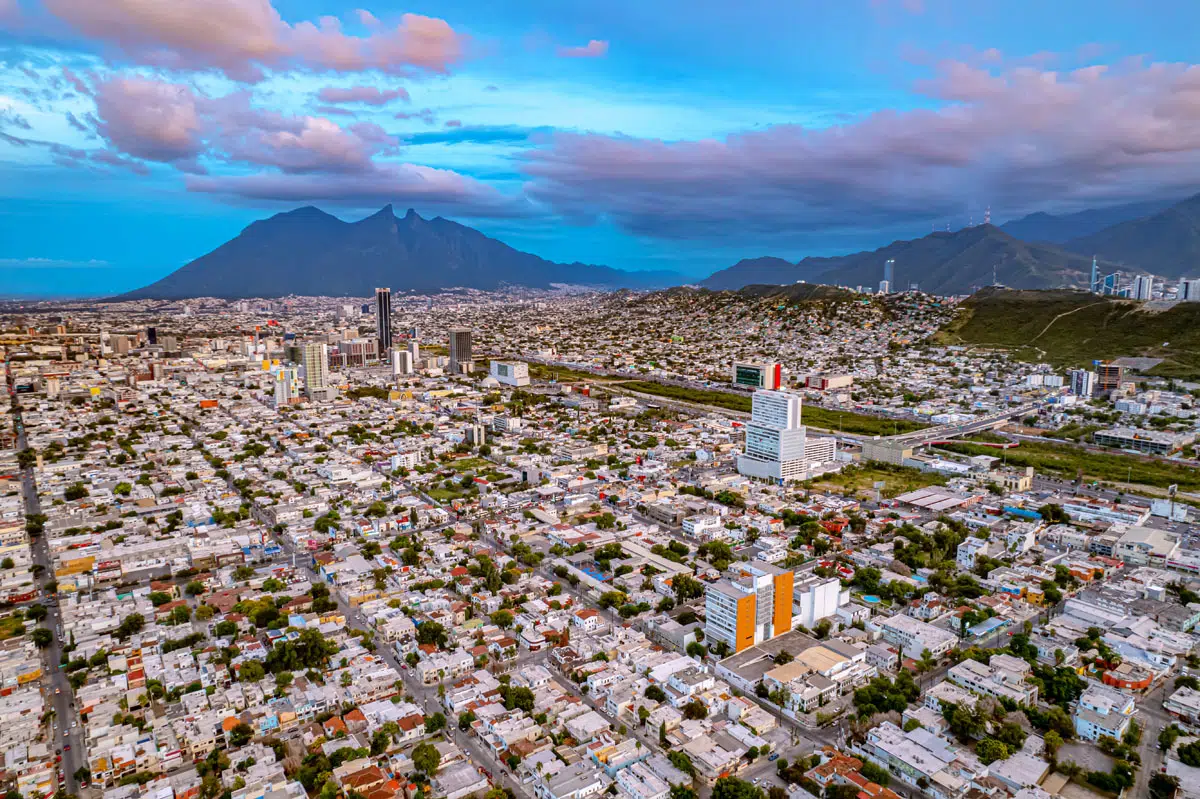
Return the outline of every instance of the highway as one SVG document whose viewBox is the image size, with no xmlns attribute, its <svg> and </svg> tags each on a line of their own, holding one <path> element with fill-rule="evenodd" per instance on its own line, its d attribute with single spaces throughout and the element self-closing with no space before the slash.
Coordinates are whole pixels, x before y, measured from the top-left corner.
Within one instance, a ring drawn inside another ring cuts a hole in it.
<svg viewBox="0 0 1200 799">
<path fill-rule="evenodd" d="M 67 677 L 60 667 L 62 648 L 58 633 L 61 628 L 61 615 L 57 598 L 52 595 L 46 597 L 45 604 L 48 614 L 41 624 L 54 633 L 50 645 L 43 649 L 43 694 L 47 703 L 53 710 L 50 735 L 51 746 L 62 754 L 58 775 L 60 783 L 68 793 L 79 794 L 79 784 L 74 775 L 79 768 L 87 765 L 85 746 L 82 731 L 74 708 L 73 693 Z M 22 491 L 27 514 L 39 514 L 41 510 L 33 467 L 27 467 L 22 470 Z M 51 577 L 53 573 L 46 536 L 40 535 L 31 540 L 33 562 L 44 567 L 46 576 Z M 18 452 L 28 447 L 18 395 L 14 395 L 14 410 L 18 441 Z"/>
<path fill-rule="evenodd" d="M 938 426 L 882 438 L 881 440 L 896 442 L 927 443 L 931 441 L 968 435 L 990 429 L 1006 423 L 1014 416 L 1022 416 L 1037 410 L 1039 403 L 1028 403 L 1024 405 L 995 412 L 963 424 Z"/>
</svg>

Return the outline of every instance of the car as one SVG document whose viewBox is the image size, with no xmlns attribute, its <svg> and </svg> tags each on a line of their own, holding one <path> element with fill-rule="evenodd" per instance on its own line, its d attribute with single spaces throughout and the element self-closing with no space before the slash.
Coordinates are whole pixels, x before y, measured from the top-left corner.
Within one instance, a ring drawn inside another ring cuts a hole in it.
<svg viewBox="0 0 1200 799">
<path fill-rule="evenodd" d="M 64 751 L 70 751 L 71 748 L 69 744 L 68 744 L 63 747 Z"/>
<path fill-rule="evenodd" d="M 78 727 L 78 722 L 76 721 L 72 721 L 71 726 L 72 730 L 73 729 Z"/>
<path fill-rule="evenodd" d="M 69 729 L 68 728 L 64 728 L 63 735 L 64 738 L 68 738 L 70 733 Z"/>
<path fill-rule="evenodd" d="M 773 762 L 779 758 L 779 753 L 773 753 L 768 758 L 769 762 Z"/>
<path fill-rule="evenodd" d="M 756 777 L 752 780 L 753 784 L 757 786 L 761 781 L 761 777 Z"/>
<path fill-rule="evenodd" d="M 57 695 L 61 694 L 61 688 L 56 687 L 55 690 L 55 694 Z"/>
</svg>

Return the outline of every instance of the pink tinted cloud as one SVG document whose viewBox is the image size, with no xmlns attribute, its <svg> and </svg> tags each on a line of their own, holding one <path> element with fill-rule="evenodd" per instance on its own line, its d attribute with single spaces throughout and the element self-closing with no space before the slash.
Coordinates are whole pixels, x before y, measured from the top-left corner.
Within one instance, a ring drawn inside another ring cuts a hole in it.
<svg viewBox="0 0 1200 799">
<path fill-rule="evenodd" d="M 942 62 L 919 89 L 939 103 L 936 109 L 884 110 L 823 129 L 788 124 L 703 141 L 666 141 L 594 134 L 560 133 L 523 155 L 528 195 L 560 213 L 583 220 L 608 219 L 633 232 L 666 237 L 709 237 L 731 232 L 825 231 L 892 226 L 925 227 L 930 220 L 958 214 L 969 204 L 990 204 L 996 217 L 1041 209 L 1056 210 L 1194 190 L 1200 175 L 1200 66 L 1182 64 L 1127 65 L 1121 68 L 1087 67 L 1065 73 L 1024 66 L 988 71 L 962 62 Z"/>
<path fill-rule="evenodd" d="M 592 39 L 585 46 L 565 47 L 558 48 L 558 56 L 566 58 L 596 58 L 603 57 L 608 54 L 609 45 L 608 41 Z"/>
<path fill-rule="evenodd" d="M 386 164 L 364 174 L 318 175 L 267 173 L 243 176 L 187 177 L 187 190 L 218 195 L 233 200 L 276 201 L 285 203 L 316 202 L 353 206 L 398 203 L 404 205 L 446 208 L 465 216 L 508 217 L 527 215 L 530 209 L 523 203 L 504 196 L 492 187 L 453 171 L 410 164 Z"/>
<path fill-rule="evenodd" d="M 203 150 L 202 125 L 197 108 L 195 93 L 189 86 L 137 77 L 98 81 L 95 93 L 99 134 L 116 150 L 139 159 L 161 162 L 171 162 L 197 157 Z"/>
<path fill-rule="evenodd" d="M 435 120 L 435 115 L 432 109 L 428 108 L 424 108 L 417 111 L 405 112 L 407 111 L 398 112 L 393 116 L 397 119 L 403 120 L 414 119 L 419 119 L 427 124 L 434 124 Z"/>
<path fill-rule="evenodd" d="M 358 103 L 374 106 L 382 106 L 398 99 L 409 103 L 411 99 L 407 90 L 403 88 L 381 90 L 372 86 L 355 86 L 353 87 L 322 87 L 318 93 L 318 99 L 323 102 L 332 104 L 345 103 Z"/>
<path fill-rule="evenodd" d="M 444 127 L 449 128 L 461 128 L 463 123 L 457 119 L 448 120 L 444 123 Z"/>
<path fill-rule="evenodd" d="M 465 39 L 443 20 L 406 13 L 395 26 L 372 25 L 366 37 L 345 34 L 338 19 L 326 16 L 316 22 L 286 23 L 269 0 L 103 0 L 42 0 L 48 10 L 87 37 L 113 48 L 139 63 L 175 69 L 214 69 L 238 80 L 260 80 L 264 69 L 293 68 L 342 71 L 377 69 L 392 74 L 406 74 L 414 70 L 444 73 L 464 55 Z"/>
<path fill-rule="evenodd" d="M 106 167 L 146 173 L 153 162 L 169 164 L 185 174 L 185 185 L 189 190 L 220 195 L 231 200 L 325 201 L 352 204 L 387 202 L 432 205 L 466 215 L 509 216 L 529 213 L 528 206 L 481 182 L 455 172 L 388 160 L 401 152 L 398 140 L 375 122 L 338 123 L 324 117 L 286 114 L 257 106 L 248 89 L 212 98 L 192 86 L 144 77 L 92 76 L 96 108 L 93 126 L 107 146 L 83 152 L 13 137 L 19 146 L 46 145 L 61 164 L 85 168 Z M 229 173 L 231 166 L 239 174 L 209 174 L 209 166 Z"/>
</svg>

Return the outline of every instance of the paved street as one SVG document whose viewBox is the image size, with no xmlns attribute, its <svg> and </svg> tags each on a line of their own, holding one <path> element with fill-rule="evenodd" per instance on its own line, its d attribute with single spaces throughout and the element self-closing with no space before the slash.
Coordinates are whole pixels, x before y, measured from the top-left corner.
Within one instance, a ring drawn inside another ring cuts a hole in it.
<svg viewBox="0 0 1200 799">
<path fill-rule="evenodd" d="M 399 660 L 389 646 L 380 642 L 375 652 L 399 673 L 407 691 L 427 716 L 440 712 L 447 715 L 446 733 L 469 757 L 473 763 L 486 769 L 491 773 L 496 784 L 510 788 L 517 796 L 532 797 L 532 793 L 513 778 L 507 768 L 473 736 L 459 731 L 457 727 L 457 718 L 447 714 L 445 708 L 440 705 L 436 686 L 425 686 L 416 678 L 415 673 Z M 335 590 L 331 590 L 330 595 L 346 618 L 348 627 L 369 630 L 373 629 L 360 610 L 342 601 Z M 312 567 L 309 553 L 295 551 L 287 539 L 280 539 L 281 545 L 288 556 L 295 556 L 297 565 L 305 569 L 311 583 L 325 583 Z M 539 653 L 543 658 L 546 653 Z"/>
<path fill-rule="evenodd" d="M 41 624 L 54 633 L 51 644 L 43 650 L 44 669 L 43 688 L 47 703 L 53 710 L 51 744 L 54 748 L 63 750 L 59 773 L 60 781 L 69 793 L 79 793 L 79 785 L 74 776 L 75 771 L 87 763 L 81 727 L 71 727 L 79 721 L 73 706 L 73 695 L 67 676 L 60 667 L 62 648 L 58 634 L 61 627 L 61 617 L 58 604 L 54 597 L 44 597 L 43 602 L 49 613 Z M 37 514 L 41 512 L 33 468 L 27 468 L 22 471 L 22 488 L 27 514 Z M 53 572 L 45 534 L 34 538 L 32 544 L 33 562 L 44 567 L 46 577 L 52 577 Z M 18 451 L 25 449 L 27 445 L 25 430 L 22 420 L 19 399 L 14 402 L 18 439 Z"/>
<path fill-rule="evenodd" d="M 1151 775 L 1158 772 L 1164 761 L 1163 753 L 1158 746 L 1158 736 L 1174 719 L 1162 708 L 1162 700 L 1172 692 L 1168 687 L 1173 685 L 1176 674 L 1172 671 L 1154 685 L 1146 695 L 1138 700 L 1135 718 L 1143 727 L 1141 740 L 1138 749 L 1141 760 L 1141 766 L 1138 772 L 1131 796 L 1140 797 L 1148 796 L 1148 785 Z"/>
</svg>

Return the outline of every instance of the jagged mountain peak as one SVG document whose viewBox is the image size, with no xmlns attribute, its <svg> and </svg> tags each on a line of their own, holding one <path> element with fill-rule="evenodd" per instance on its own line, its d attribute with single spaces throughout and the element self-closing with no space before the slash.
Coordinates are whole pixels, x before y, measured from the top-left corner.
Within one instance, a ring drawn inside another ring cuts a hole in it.
<svg viewBox="0 0 1200 799">
<path fill-rule="evenodd" d="M 445 288 L 462 287 L 492 290 L 508 284 L 544 288 L 560 283 L 606 287 L 656 288 L 682 282 L 682 277 L 673 273 L 626 272 L 603 266 L 575 264 L 561 265 L 515 249 L 467 226 L 438 217 L 428 221 L 411 208 L 398 220 L 391 204 L 351 224 L 309 205 L 252 223 L 235 238 L 149 286 L 124 295 L 120 299 L 160 298 L 171 299 L 204 296 L 235 298 L 297 295 L 370 296 L 376 286 L 389 286 L 398 291 L 435 292 Z"/>
</svg>

